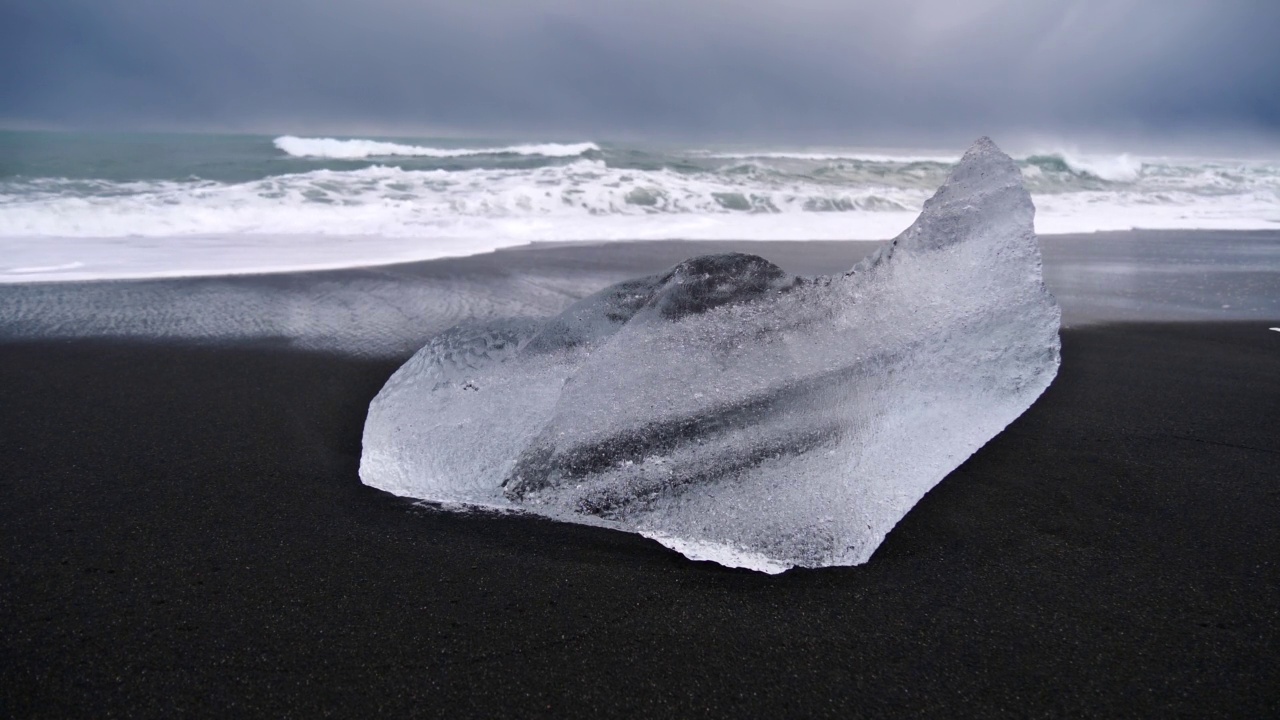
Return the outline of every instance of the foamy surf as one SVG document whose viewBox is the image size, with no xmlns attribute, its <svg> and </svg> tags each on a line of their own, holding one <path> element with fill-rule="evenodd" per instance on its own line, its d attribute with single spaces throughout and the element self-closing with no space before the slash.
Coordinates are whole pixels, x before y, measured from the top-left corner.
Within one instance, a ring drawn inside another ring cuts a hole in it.
<svg viewBox="0 0 1280 720">
<path fill-rule="evenodd" d="M 274 139 L 274 146 L 291 156 L 298 157 L 337 159 L 357 159 L 403 157 L 451 158 L 471 156 L 500 155 L 521 155 L 550 157 L 575 157 L 600 149 L 597 145 L 589 142 L 569 144 L 545 143 L 479 148 L 442 148 L 363 139 L 306 138 L 294 136 L 284 136 Z"/>
<path fill-rule="evenodd" d="M 15 267 L 0 271 L 1 274 L 20 275 L 41 275 L 45 276 L 64 273 L 84 267 L 83 262 L 76 261 L 57 265 L 26 267 Z"/>
<path fill-rule="evenodd" d="M 886 152 L 832 149 L 834 150 L 805 150 L 793 151 L 767 150 L 727 152 L 703 150 L 696 154 L 711 158 L 817 161 L 847 161 L 894 164 L 907 164 L 928 163 L 952 165 L 960 159 L 960 155 L 928 154 L 898 154 Z"/>
<path fill-rule="evenodd" d="M 437 239 L 429 244 L 382 236 L 300 235 L 212 235 L 163 238 L 160 242 L 150 237 L 104 238 L 0 238 L 0 280 L 0 284 L 243 275 L 369 267 L 477 254 L 509 246 L 515 243 L 477 239 Z M 77 259 L 61 264 L 35 264 L 33 260 L 53 254 Z"/>
<path fill-rule="evenodd" d="M 1091 177 L 1110 182 L 1127 183 L 1136 181 L 1141 177 L 1145 165 L 1143 161 L 1126 153 L 1113 156 L 1086 156 L 1077 152 L 1060 150 L 1044 153 L 1037 153 L 1028 157 L 1027 165 L 1040 168 L 1046 163 L 1061 162 L 1075 175 Z"/>
<path fill-rule="evenodd" d="M 47 161 L 24 159 L 23 174 L 0 175 L 0 281 L 170 276 L 295 270 L 399 262 L 471 254 L 538 241 L 693 240 L 880 240 L 905 229 L 957 158 L 946 153 L 831 148 L 718 150 L 580 143 L 489 143 L 434 140 L 286 137 L 182 136 L 131 144 L 112 137 L 75 147 L 85 155 L 77 165 L 55 144 Z M 1092 154 L 1056 149 L 1016 160 L 1037 207 L 1036 230 L 1044 234 L 1144 229 L 1270 230 L 1280 226 L 1280 164 L 1223 159 L 1185 159 Z"/>
</svg>

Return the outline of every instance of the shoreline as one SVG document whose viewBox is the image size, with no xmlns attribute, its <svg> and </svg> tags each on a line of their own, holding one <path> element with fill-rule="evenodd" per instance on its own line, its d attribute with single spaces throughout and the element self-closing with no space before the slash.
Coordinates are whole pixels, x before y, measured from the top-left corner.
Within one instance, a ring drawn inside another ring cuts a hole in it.
<svg viewBox="0 0 1280 720">
<path fill-rule="evenodd" d="M 881 243 L 833 241 L 777 242 L 647 241 L 526 246 L 479 255 L 379 267 L 294 273 L 97 282 L 0 284 L 0 338 L 53 338 L 106 337 L 219 342 L 254 340 L 371 357 L 404 357 L 421 347 L 431 335 L 470 319 L 553 315 L 575 300 L 614 283 L 662 271 L 694 255 L 732 251 L 759 254 L 790 273 L 807 276 L 843 273 Z M 1133 233 L 1041 239 L 1046 284 L 1062 306 L 1064 327 L 1112 322 L 1280 320 L 1280 232 Z"/>
<path fill-rule="evenodd" d="M 81 277 L 57 276 L 26 280 L 24 276 L 34 277 L 43 273 L 79 269 L 84 263 L 73 261 L 51 266 L 13 269 L 0 276 L 0 287 L 40 284 L 86 284 L 93 283 L 171 281 L 317 274 L 358 271 L 412 272 L 413 268 L 424 264 L 514 253 L 572 249 L 591 249 L 617 245 L 628 246 L 674 245 L 687 247 L 732 248 L 739 252 L 748 252 L 753 245 L 771 250 L 791 245 L 875 246 L 890 241 L 892 237 L 878 239 L 800 239 L 778 240 L 712 239 L 651 239 L 559 241 L 535 240 L 515 244 L 490 247 L 469 253 L 450 254 L 421 258 L 375 260 L 371 262 L 340 261 L 320 264 L 223 270 L 214 272 L 161 271 L 156 273 Z M 1274 228 L 1223 228 L 1098 230 L 1089 232 L 1037 233 L 1042 244 L 1085 243 L 1130 238 L 1189 238 L 1201 240 L 1224 236 L 1280 241 L 1280 227 Z M 332 239 L 360 241 L 379 239 L 372 236 L 336 236 Z M 243 235 L 226 237 L 271 239 L 282 236 Z M 193 236 L 188 239 L 207 241 L 224 237 L 225 236 Z M 118 240 L 162 240 L 166 238 L 141 237 Z M 15 238 L 19 240 L 43 241 L 49 238 Z"/>
</svg>

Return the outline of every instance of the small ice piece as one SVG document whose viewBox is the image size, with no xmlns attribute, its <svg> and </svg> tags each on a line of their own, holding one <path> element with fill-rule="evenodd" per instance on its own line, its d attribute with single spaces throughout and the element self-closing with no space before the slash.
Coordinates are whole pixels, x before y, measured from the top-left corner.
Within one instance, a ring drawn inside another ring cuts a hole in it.
<svg viewBox="0 0 1280 720">
<path fill-rule="evenodd" d="M 391 492 L 432 501 L 520 509 L 554 518 L 638 532 L 693 558 L 764 571 L 865 563 L 890 530 L 925 493 L 1028 408 L 1053 380 L 1059 365 L 1059 309 L 1042 282 L 1040 253 L 1033 230 L 1034 209 L 1016 164 L 985 137 L 973 145 L 912 226 L 842 277 L 794 278 L 760 256 L 728 254 L 692 258 L 661 274 L 616 285 L 576 303 L 549 321 L 512 321 L 455 328 L 437 337 L 395 373 L 369 407 L 360 472 L 363 482 Z"/>
</svg>

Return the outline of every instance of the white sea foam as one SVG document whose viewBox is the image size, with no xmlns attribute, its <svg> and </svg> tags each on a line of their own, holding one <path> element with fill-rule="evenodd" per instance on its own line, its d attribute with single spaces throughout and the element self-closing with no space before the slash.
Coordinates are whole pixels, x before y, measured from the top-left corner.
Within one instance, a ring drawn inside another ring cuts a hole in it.
<svg viewBox="0 0 1280 720">
<path fill-rule="evenodd" d="M 0 191 L 0 237 L 83 237 L 259 234 L 378 235 L 421 238 L 498 238 L 511 243 L 545 240 L 703 238 L 796 239 L 861 236 L 874 238 L 903 229 L 923 200 L 925 191 L 884 187 L 844 188 L 785 178 L 763 184 L 757 178 L 614 169 L 600 161 L 583 159 L 567 164 L 530 169 L 410 170 L 380 165 L 351 171 L 320 170 L 236 184 L 168 181 L 121 183 L 115 191 L 76 195 L 66 190 L 71 181 L 47 181 L 10 196 Z M 866 212 L 809 212 L 815 208 Z"/>
<path fill-rule="evenodd" d="M 795 154 L 761 152 L 727 165 L 701 156 L 700 164 L 650 168 L 618 167 L 607 153 L 560 160 L 529 168 L 480 167 L 460 170 L 415 170 L 384 164 L 349 170 L 323 169 L 238 182 L 193 179 L 117 181 L 49 178 L 0 178 L 0 281 L 228 273 L 385 263 L 469 254 L 536 241 L 590 241 L 672 239 L 793 240 L 880 239 L 897 234 L 910 223 L 947 166 L 869 167 L 845 157 L 876 158 L 874 153 L 843 153 L 844 160 L 795 160 Z M 1271 229 L 1280 227 L 1280 166 L 1246 162 L 1086 156 L 1060 153 L 1018 162 L 1037 205 L 1036 231 L 1047 234 L 1133 229 Z M 339 143 L 334 151 L 383 152 L 348 141 L 306 140 Z M 516 146 L 570 154 L 579 146 Z"/>
<path fill-rule="evenodd" d="M 575 157 L 600 148 L 593 143 L 558 144 L 554 143 L 531 144 L 481 148 L 441 148 L 362 139 L 305 138 L 293 136 L 283 136 L 273 140 L 276 147 L 291 156 L 300 157 L 338 159 L 359 159 L 393 157 L 415 157 L 448 158 L 490 155 L 521 155 L 551 157 Z"/>
<path fill-rule="evenodd" d="M 294 235 L 215 235 L 163 237 L 136 237 L 0 238 L 0 283 L 48 282 L 234 275 L 365 267 L 440 258 L 464 256 L 491 251 L 518 243 L 480 238 L 442 238 L 426 241 L 410 238 L 378 236 Z M 62 264 L 38 264 L 54 257 L 76 259 Z"/>
<path fill-rule="evenodd" d="M 1077 152 L 1061 150 L 1043 154 L 1060 160 L 1074 173 L 1091 176 L 1103 180 L 1115 182 L 1131 182 L 1137 180 L 1142 174 L 1144 163 L 1139 159 L 1127 154 L 1110 156 L 1100 155 L 1084 155 Z"/>
<path fill-rule="evenodd" d="M 8 274 L 17 275 L 47 275 L 64 273 L 84 267 L 84 262 L 75 261 L 58 265 L 35 266 L 29 267 L 13 267 L 3 271 Z"/>
<path fill-rule="evenodd" d="M 786 159 L 810 161 L 856 161 L 874 163 L 897 164 L 930 163 L 953 165 L 960 159 L 960 155 L 938 154 L 911 154 L 870 152 L 861 150 L 818 150 L 788 151 L 758 150 L 729 152 L 703 151 L 697 154 L 705 157 L 735 159 Z"/>
<path fill-rule="evenodd" d="M 280 235 L 284 234 L 445 238 L 495 238 L 507 244 L 532 241 L 632 239 L 878 239 L 902 230 L 920 207 L 928 191 L 906 182 L 850 185 L 795 175 L 758 173 L 691 173 L 613 168 L 601 160 L 581 159 L 569 163 L 528 169 L 412 170 L 380 165 L 350 171 L 318 170 L 240 183 L 204 181 L 139 181 L 123 183 L 46 179 L 0 185 L 0 237 L 105 237 L 243 234 Z M 1280 225 L 1280 185 L 1268 174 L 1245 178 L 1212 175 L 1208 177 L 1143 178 L 1151 187 L 1033 192 L 1038 207 L 1037 230 L 1043 234 L 1133 229 L 1261 229 Z M 1214 187 L 1214 179 L 1231 187 Z"/>
<path fill-rule="evenodd" d="M 722 152 L 703 151 L 699 154 L 704 157 L 752 160 L 787 160 L 817 162 L 856 162 L 893 165 L 908 165 L 924 163 L 951 165 L 958 161 L 958 156 L 942 154 L 875 152 L 851 150 L 787 151 L 752 151 Z M 1077 151 L 1056 149 L 1031 154 L 1021 160 L 1025 177 L 1032 178 L 1041 177 L 1041 168 L 1027 162 L 1040 158 L 1054 159 L 1062 163 L 1070 172 L 1112 182 L 1132 182 L 1141 176 L 1145 164 L 1142 160 L 1129 154 L 1111 155 L 1085 154 Z"/>
</svg>

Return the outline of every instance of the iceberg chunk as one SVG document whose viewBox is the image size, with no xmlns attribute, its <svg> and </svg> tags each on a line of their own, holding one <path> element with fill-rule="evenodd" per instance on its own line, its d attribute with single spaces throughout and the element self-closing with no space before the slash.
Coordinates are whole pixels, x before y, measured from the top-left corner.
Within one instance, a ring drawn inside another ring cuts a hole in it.
<svg viewBox="0 0 1280 720">
<path fill-rule="evenodd" d="M 841 277 L 793 278 L 765 259 L 740 253 L 697 257 L 660 274 L 609 287 L 546 321 L 511 321 L 456 328 L 437 337 L 392 376 L 369 409 L 360 474 L 365 483 L 394 493 L 435 501 L 520 509 L 562 520 L 595 524 L 641 533 L 692 557 L 775 573 L 793 566 L 855 565 L 866 562 L 888 532 L 925 493 L 1029 407 L 1055 377 L 1059 363 L 1059 309 L 1042 282 L 1033 206 L 1016 165 L 985 137 L 973 145 L 912 226 Z"/>
</svg>

